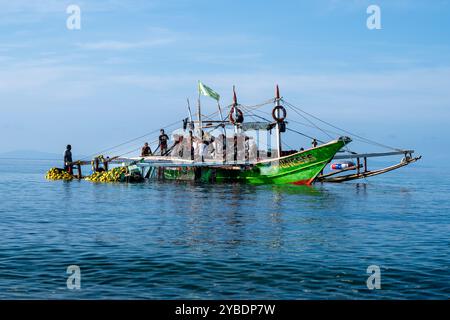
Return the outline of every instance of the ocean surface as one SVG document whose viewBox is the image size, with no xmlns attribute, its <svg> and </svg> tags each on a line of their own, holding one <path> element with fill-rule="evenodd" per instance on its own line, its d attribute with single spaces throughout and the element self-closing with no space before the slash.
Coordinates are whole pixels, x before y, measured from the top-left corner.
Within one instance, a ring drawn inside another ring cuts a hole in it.
<svg viewBox="0 0 450 320">
<path fill-rule="evenodd" d="M 255 186 L 232 184 L 202 184 L 167 182 L 153 182 L 141 184 L 95 184 L 85 181 L 47 181 L 44 177 L 46 171 L 60 162 L 1 159 L 0 167 L 0 299 L 446 299 L 450 298 L 450 176 L 449 171 L 428 166 L 424 161 L 372 179 L 342 184 L 317 184 L 312 187 L 290 186 Z M 369 290 L 366 283 L 369 276 L 366 269 L 373 264 L 380 268 L 380 289 Z M 67 267 L 77 265 L 81 272 L 80 289 L 68 289 Z"/>
</svg>

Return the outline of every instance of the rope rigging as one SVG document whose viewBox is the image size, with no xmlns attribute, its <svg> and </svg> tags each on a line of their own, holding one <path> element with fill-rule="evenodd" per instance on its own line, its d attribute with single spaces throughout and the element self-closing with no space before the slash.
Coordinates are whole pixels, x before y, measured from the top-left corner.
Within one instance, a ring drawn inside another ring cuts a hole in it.
<svg viewBox="0 0 450 320">
<path fill-rule="evenodd" d="M 82 160 L 89 159 L 97 155 L 105 153 L 105 152 L 113 150 L 125 145 L 151 135 L 158 132 L 161 129 L 157 129 L 150 132 L 140 136 L 136 138 L 134 138 L 119 144 L 112 147 L 107 148 L 103 150 L 92 154 L 88 156 L 84 157 L 79 160 Z M 177 122 L 172 123 L 165 127 L 165 128 L 169 128 L 179 123 L 179 121 L 175 121 Z"/>
<path fill-rule="evenodd" d="M 282 101 L 288 106 L 292 108 L 313 118 L 327 125 L 336 129 L 352 136 L 355 137 L 359 138 L 361 142 L 363 142 L 374 145 L 378 145 L 378 146 L 396 151 L 403 151 L 403 150 L 385 145 L 372 140 L 368 139 L 356 134 L 344 129 L 338 127 L 315 116 L 295 106 L 283 99 Z"/>
<path fill-rule="evenodd" d="M 280 101 L 291 110 L 308 122 L 308 124 L 291 119 L 288 121 L 319 130 L 330 139 L 336 139 L 331 134 L 341 135 L 342 132 L 347 134 L 358 141 L 396 151 L 404 151 L 369 139 L 368 139 L 332 124 L 313 115 L 292 104 L 281 98 Z M 255 113 L 257 112 L 263 114 L 270 115 L 270 114 L 259 109 L 264 106 L 275 103 L 277 99 L 272 98 L 260 104 L 246 106 L 241 104 L 237 104 L 248 116 L 272 123 L 272 120 Z M 111 151 L 130 144 L 141 139 L 154 134 L 158 132 L 161 129 L 156 129 L 137 137 L 126 141 L 108 148 L 101 150 L 101 151 L 85 157 L 79 160 L 84 160 L 106 152 Z M 286 128 L 286 130 L 300 135 L 310 139 L 314 139 L 321 143 L 327 143 L 322 140 L 316 138 L 291 128 Z M 339 132 L 321 128 L 313 121 L 310 118 L 314 119 L 326 125 L 339 131 Z M 213 121 L 213 117 L 219 113 L 218 110 L 208 115 L 202 115 L 207 123 L 209 120 Z M 209 130 L 205 129 L 205 132 L 211 132 L 225 125 L 224 123 L 220 123 Z M 179 124 L 179 120 L 168 125 L 162 128 L 167 129 Z M 117 157 L 119 157 L 134 152 L 140 149 L 140 147 L 124 153 Z M 356 153 L 350 150 L 349 150 L 347 146 L 344 146 L 347 152 L 354 154 Z M 232 108 L 235 104 L 230 104 L 225 107 L 225 109 Z M 228 114 L 223 120 L 226 122 L 230 115 Z M 193 115 L 198 116 L 198 112 Z"/>
<path fill-rule="evenodd" d="M 286 129 L 292 132 L 296 133 L 312 140 L 312 139 L 316 139 L 319 142 L 324 144 L 325 142 L 321 140 L 305 134 L 303 133 L 290 128 L 286 127 Z M 265 121 L 270 122 L 272 122 L 268 119 L 251 112 L 250 110 L 249 114 L 253 116 Z M 258 110 L 258 112 L 264 113 L 270 115 L 269 113 Z"/>
</svg>

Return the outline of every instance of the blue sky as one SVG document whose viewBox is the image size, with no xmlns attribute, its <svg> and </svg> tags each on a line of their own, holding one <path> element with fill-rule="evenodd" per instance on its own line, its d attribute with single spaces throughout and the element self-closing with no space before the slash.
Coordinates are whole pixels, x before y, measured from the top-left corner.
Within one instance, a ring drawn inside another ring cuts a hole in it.
<svg viewBox="0 0 450 320">
<path fill-rule="evenodd" d="M 391 145 L 416 149 L 431 159 L 441 159 L 449 155 L 450 89 L 450 2 L 445 0 L 425 1 L 380 0 L 256 1 L 191 0 L 157 1 L 78 0 L 0 1 L 0 131 L 0 153 L 22 148 L 61 153 L 67 143 L 73 144 L 75 154 L 90 154 L 153 130 L 186 116 L 186 96 L 195 101 L 197 80 L 201 80 L 221 94 L 223 106 L 231 102 L 231 87 L 236 84 L 240 103 L 253 104 L 272 98 L 277 82 L 287 100 L 324 119 L 362 135 Z M 71 3 L 81 7 L 81 30 L 67 30 L 66 25 L 66 8 Z M 381 7 L 381 30 L 369 30 L 366 26 L 367 8 L 371 3 Z M 205 107 L 215 111 L 213 103 L 205 100 Z M 305 143 L 289 140 L 293 145 Z"/>
</svg>

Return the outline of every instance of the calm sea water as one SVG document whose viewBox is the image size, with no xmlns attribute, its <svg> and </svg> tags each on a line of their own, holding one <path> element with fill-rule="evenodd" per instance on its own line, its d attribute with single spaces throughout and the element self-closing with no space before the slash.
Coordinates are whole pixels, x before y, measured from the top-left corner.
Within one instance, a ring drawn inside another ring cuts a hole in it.
<svg viewBox="0 0 450 320">
<path fill-rule="evenodd" d="M 167 299 L 187 298 L 192 299 L 389 299 L 448 299 L 450 295 L 450 175 L 421 163 L 361 183 L 331 184 L 318 184 L 313 187 L 285 186 L 256 186 L 225 184 L 210 185 L 185 183 L 95 184 L 84 181 L 62 182 L 45 181 L 45 171 L 56 164 L 49 161 L 18 161 L 0 159 L 0 298 L 21 299 L 132 299 L 136 298 Z M 366 285 L 368 265 L 379 265 L 381 272 L 381 290 L 369 290 Z M 66 285 L 68 265 L 78 265 L 81 270 L 81 290 L 69 290 Z"/>
</svg>

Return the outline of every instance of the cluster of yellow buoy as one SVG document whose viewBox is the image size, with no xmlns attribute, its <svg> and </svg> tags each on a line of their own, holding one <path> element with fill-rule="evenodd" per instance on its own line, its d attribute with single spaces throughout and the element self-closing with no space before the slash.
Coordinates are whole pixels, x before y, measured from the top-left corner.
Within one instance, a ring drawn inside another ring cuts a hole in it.
<svg viewBox="0 0 450 320">
<path fill-rule="evenodd" d="M 61 169 L 55 168 L 51 168 L 46 174 L 45 178 L 49 180 L 60 180 L 69 181 L 73 180 L 73 175 L 72 175 L 68 172 Z"/>
<path fill-rule="evenodd" d="M 122 181 L 122 177 L 126 172 L 126 167 L 118 167 L 112 169 L 108 171 L 95 172 L 90 176 L 86 177 L 85 180 L 93 182 L 102 182 L 107 183 L 114 182 L 118 182 Z"/>
</svg>

